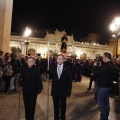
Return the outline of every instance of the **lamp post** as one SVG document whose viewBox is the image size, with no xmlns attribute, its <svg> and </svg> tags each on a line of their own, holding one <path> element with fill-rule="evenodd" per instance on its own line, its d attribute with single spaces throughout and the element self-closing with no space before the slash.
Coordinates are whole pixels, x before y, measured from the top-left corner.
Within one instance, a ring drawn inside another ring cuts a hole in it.
<svg viewBox="0 0 120 120">
<path fill-rule="evenodd" d="M 26 43 L 25 41 L 26 49 L 26 55 L 28 55 L 28 47 L 29 43 L 28 38 L 29 37 L 32 31 L 31 30 L 29 27 L 26 27 L 26 29 L 24 33 L 24 37 L 26 37 L 27 39 Z"/>
<path fill-rule="evenodd" d="M 116 59 L 118 55 L 118 40 L 120 36 L 120 17 L 116 17 L 112 23 L 111 22 L 110 29 L 113 33 L 112 38 L 113 36 L 116 40 Z"/>
<path fill-rule="evenodd" d="M 22 47 L 25 43 L 21 41 L 19 43 L 21 47 L 21 56 L 22 54 Z"/>
</svg>

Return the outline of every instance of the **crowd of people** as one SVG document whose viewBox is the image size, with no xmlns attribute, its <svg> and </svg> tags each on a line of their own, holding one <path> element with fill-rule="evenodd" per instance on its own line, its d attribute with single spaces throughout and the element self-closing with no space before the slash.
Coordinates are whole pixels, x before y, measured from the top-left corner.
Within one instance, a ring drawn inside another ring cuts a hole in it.
<svg viewBox="0 0 120 120">
<path fill-rule="evenodd" d="M 29 56 L 34 56 L 32 55 L 27 56 L 14 53 L 5 53 L 2 51 L 0 51 L 0 92 L 8 93 L 11 92 L 15 92 L 17 87 L 21 86 L 20 76 L 20 72 L 22 67 L 23 66 L 27 65 L 27 60 Z M 82 75 L 83 75 L 90 78 L 90 81 L 88 86 L 87 91 L 91 91 L 91 89 L 92 85 L 95 80 L 95 76 L 93 74 L 93 68 L 94 62 L 103 63 L 102 61 L 102 57 L 100 55 L 99 57 L 93 60 L 91 59 L 84 59 L 82 60 L 74 58 L 67 58 L 64 63 L 66 65 L 70 67 L 71 68 L 72 76 L 72 81 L 75 82 L 81 82 L 82 80 Z M 47 67 L 47 59 L 43 58 L 43 59 L 39 56 L 36 55 L 35 58 L 35 64 L 40 70 L 40 72 L 41 74 L 46 73 Z M 111 61 L 115 64 L 117 72 L 118 72 L 118 81 L 115 85 L 114 83 L 114 89 L 113 91 L 116 96 L 119 96 L 119 90 L 118 86 L 120 75 L 120 60 L 115 59 Z M 51 57 L 50 60 L 50 67 L 54 66 L 56 63 L 56 57 Z"/>
<path fill-rule="evenodd" d="M 13 53 L 5 53 L 2 51 L 0 51 L 0 92 L 4 92 L 7 93 L 11 92 L 15 92 L 17 87 L 19 87 L 21 83 L 20 80 L 20 73 L 22 66 L 28 65 L 27 64 L 27 59 L 30 55 L 29 56 L 21 55 Z M 73 58 L 67 58 L 64 64 L 65 64 L 71 68 L 72 76 L 72 81 L 75 82 L 81 82 L 82 80 L 82 74 L 88 77 L 90 76 L 90 70 L 92 65 L 91 60 L 81 60 Z M 40 69 L 40 73 L 46 73 L 47 67 L 47 59 L 43 58 L 42 58 L 39 56 L 34 56 L 35 58 L 35 65 Z M 56 64 L 56 57 L 52 57 L 51 59 L 50 57 L 50 67 Z M 32 54 L 31 56 L 33 56 Z"/>
<path fill-rule="evenodd" d="M 104 53 L 103 57 L 101 56 L 100 56 L 93 60 L 91 59 L 84 59 L 82 60 L 70 57 L 65 59 L 63 55 L 53 56 L 49 59 L 50 70 L 48 72 L 47 68 L 48 60 L 39 56 L 29 55 L 28 56 L 12 53 L 5 53 L 2 51 L 0 51 L 0 92 L 3 93 L 7 94 L 12 92 L 16 92 L 18 88 L 22 86 L 23 90 L 23 98 L 25 106 L 26 116 L 26 120 L 33 120 L 34 118 L 35 106 L 36 102 L 37 94 L 41 93 L 42 89 L 43 89 L 41 75 L 49 74 L 51 79 L 52 79 L 52 89 L 51 94 L 53 98 L 54 108 L 54 116 L 55 120 L 59 120 L 59 113 L 61 113 L 60 117 L 64 120 L 65 120 L 66 106 L 66 98 L 71 96 L 72 82 L 81 82 L 82 80 L 82 76 L 90 77 L 90 81 L 88 86 L 87 91 L 91 91 L 91 87 L 93 82 L 94 82 L 94 87 L 95 99 L 97 103 L 100 108 L 101 114 L 101 120 L 107 120 L 109 115 L 109 109 L 111 108 L 105 108 L 107 107 L 103 105 L 104 103 L 101 98 L 102 97 L 106 99 L 105 104 L 109 106 L 109 101 L 108 99 L 111 92 L 111 90 L 114 95 L 116 100 L 120 101 L 119 95 L 120 91 L 120 60 L 116 59 L 112 59 L 111 55 L 108 53 Z M 60 112 L 59 110 L 59 106 L 61 110 Z M 101 94 L 104 93 L 104 96 Z M 52 66 L 57 66 L 55 67 Z"/>
<path fill-rule="evenodd" d="M 0 51 L 0 92 L 8 93 L 11 92 L 15 92 L 18 87 L 21 86 L 20 74 L 21 70 L 22 67 L 27 65 L 27 60 L 29 56 L 21 55 L 14 53 L 5 53 L 2 51 Z M 45 73 L 47 68 L 47 60 L 45 59 L 41 59 L 39 58 L 41 57 L 37 56 L 36 55 L 35 64 L 40 70 L 40 73 Z"/>
<path fill-rule="evenodd" d="M 96 76 L 94 74 L 94 63 L 97 62 L 97 64 L 98 68 L 102 66 L 104 64 L 102 56 L 100 56 L 90 62 L 89 63 L 87 68 L 89 68 L 86 70 L 91 71 L 86 73 L 89 73 L 85 75 L 88 77 L 89 75 L 90 80 L 89 85 L 87 89 L 87 91 L 91 91 L 92 84 L 94 81 L 94 84 L 96 80 Z M 117 72 L 116 75 L 116 80 L 114 82 L 112 92 L 116 98 L 118 96 L 119 96 L 120 83 L 119 85 L 120 79 L 120 60 L 118 59 L 113 59 L 111 60 L 112 62 L 115 66 L 116 72 Z M 120 101 L 119 97 L 118 98 L 118 101 Z"/>
</svg>

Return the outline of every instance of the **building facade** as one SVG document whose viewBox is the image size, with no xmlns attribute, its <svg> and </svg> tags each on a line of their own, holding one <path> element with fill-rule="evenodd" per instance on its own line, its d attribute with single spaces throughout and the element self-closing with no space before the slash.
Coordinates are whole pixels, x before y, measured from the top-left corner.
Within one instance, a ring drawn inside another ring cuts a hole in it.
<svg viewBox="0 0 120 120">
<path fill-rule="evenodd" d="M 81 41 L 85 41 L 89 43 L 99 43 L 100 41 L 100 35 L 98 34 L 88 34 L 88 36 L 84 38 L 81 39 Z"/>
<path fill-rule="evenodd" d="M 113 56 L 116 56 L 116 44 L 117 40 L 112 38 L 111 38 L 109 42 L 109 45 L 112 46 L 113 46 Z M 118 51 L 117 52 L 120 57 L 120 37 L 118 40 Z"/>
<path fill-rule="evenodd" d="M 36 52 L 37 53 L 42 54 L 40 55 L 44 58 L 46 58 L 48 49 L 48 45 L 49 47 L 50 52 L 57 53 L 59 54 L 60 53 L 61 41 L 62 36 L 67 33 L 64 31 L 60 31 L 56 30 L 54 34 L 47 32 L 46 36 L 43 38 L 37 38 L 29 37 L 29 42 L 28 51 L 32 50 Z M 67 35 L 68 39 L 67 48 L 67 52 L 70 54 L 76 54 L 77 56 L 77 58 L 79 58 L 83 56 L 87 56 L 85 57 L 88 58 L 95 59 L 97 57 L 95 56 L 101 55 L 105 52 L 110 52 L 112 55 L 113 51 L 113 47 L 111 46 L 105 45 L 101 45 L 94 43 L 89 44 L 91 43 L 76 42 L 74 39 L 73 35 Z M 17 47 L 22 49 L 22 54 L 25 54 L 26 52 L 26 45 L 24 44 L 26 40 L 26 38 L 22 38 L 21 36 L 14 36 L 12 35 L 10 39 L 10 47 Z"/>
</svg>

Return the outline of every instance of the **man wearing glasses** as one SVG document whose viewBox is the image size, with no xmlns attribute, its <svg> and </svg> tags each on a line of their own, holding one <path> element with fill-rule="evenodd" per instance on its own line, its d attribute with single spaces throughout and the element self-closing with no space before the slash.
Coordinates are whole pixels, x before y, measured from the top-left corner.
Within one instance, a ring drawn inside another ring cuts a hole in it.
<svg viewBox="0 0 120 120">
<path fill-rule="evenodd" d="M 50 71 L 50 75 L 52 79 L 52 87 L 51 94 L 53 99 L 54 109 L 54 120 L 59 120 L 59 117 L 61 120 L 65 120 L 66 119 L 65 115 L 66 111 L 66 99 L 71 96 L 72 83 L 71 72 L 70 68 L 68 66 L 64 65 L 64 56 L 62 55 L 58 55 L 57 58 L 57 64 L 53 67 L 52 68 Z"/>
</svg>

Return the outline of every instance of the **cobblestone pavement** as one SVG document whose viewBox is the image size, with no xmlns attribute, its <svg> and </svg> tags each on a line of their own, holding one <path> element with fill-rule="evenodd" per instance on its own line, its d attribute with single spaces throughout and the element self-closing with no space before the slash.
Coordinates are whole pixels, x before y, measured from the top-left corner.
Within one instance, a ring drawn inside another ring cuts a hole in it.
<svg viewBox="0 0 120 120">
<path fill-rule="evenodd" d="M 72 95 L 67 101 L 67 110 L 66 117 L 67 115 L 67 120 L 99 120 L 99 109 L 96 104 L 93 97 L 93 91 L 89 92 L 86 92 L 87 86 L 88 88 L 89 79 L 85 77 L 83 77 L 83 81 L 81 83 L 79 82 L 73 82 L 73 86 Z M 16 93 L 0 95 L 0 120 L 25 120 L 24 115 L 24 106 L 22 98 L 22 91 L 20 94 L 20 102 L 19 101 L 19 92 Z M 46 116 L 47 108 L 46 106 L 47 102 L 47 83 L 44 77 L 43 78 L 43 85 L 44 89 L 40 95 L 38 95 L 36 109 L 35 116 L 35 120 L 46 120 Z M 120 103 L 114 102 L 114 98 L 110 98 L 111 108 L 109 119 L 110 120 L 120 120 Z M 54 120 L 53 117 L 53 105 L 51 96 L 49 96 L 49 120 Z M 49 82 L 49 93 L 50 95 L 51 87 L 51 82 Z M 20 105 L 20 107 L 19 107 L 19 103 Z M 19 112 L 19 108 L 20 108 L 20 110 Z"/>
</svg>

